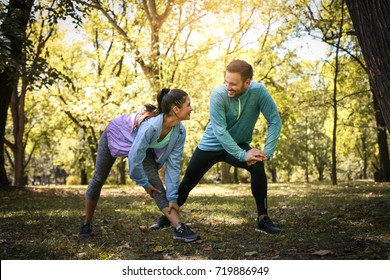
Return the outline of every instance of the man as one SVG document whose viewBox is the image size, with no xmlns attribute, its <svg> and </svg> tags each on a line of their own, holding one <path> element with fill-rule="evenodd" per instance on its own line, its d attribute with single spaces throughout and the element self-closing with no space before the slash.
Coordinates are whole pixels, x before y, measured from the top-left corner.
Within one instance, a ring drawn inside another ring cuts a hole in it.
<svg viewBox="0 0 390 280">
<path fill-rule="evenodd" d="M 202 138 L 192 156 L 178 191 L 179 196 L 177 201 L 179 206 L 184 204 L 191 190 L 196 186 L 203 176 L 215 163 L 223 161 L 233 166 L 248 170 L 251 175 L 251 190 L 256 202 L 258 214 L 256 231 L 272 234 L 278 234 L 281 230 L 274 225 L 267 212 L 267 180 L 264 167 L 264 161 L 270 159 L 274 152 L 281 131 L 281 119 L 273 99 L 262 84 L 252 81 L 253 75 L 252 66 L 243 60 L 233 60 L 226 68 L 225 85 L 217 88 L 212 92 L 210 99 L 210 121 Z M 268 122 L 268 134 L 263 151 L 250 147 L 255 124 L 261 112 Z M 163 215 L 150 229 L 155 230 L 168 226 L 170 221 Z"/>
</svg>

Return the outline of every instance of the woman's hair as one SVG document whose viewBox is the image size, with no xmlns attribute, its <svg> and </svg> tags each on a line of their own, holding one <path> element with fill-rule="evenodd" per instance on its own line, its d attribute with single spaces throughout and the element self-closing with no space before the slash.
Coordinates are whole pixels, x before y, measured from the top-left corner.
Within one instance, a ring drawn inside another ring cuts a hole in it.
<svg viewBox="0 0 390 280">
<path fill-rule="evenodd" d="M 230 62 L 226 68 L 226 71 L 232 73 L 239 73 L 241 77 L 241 80 L 244 82 L 248 79 L 252 80 L 253 76 L 253 70 L 252 66 L 245 61 L 243 60 L 232 60 L 234 61 Z"/>
<path fill-rule="evenodd" d="M 179 89 L 174 89 L 170 90 L 166 88 L 163 88 L 157 95 L 158 109 L 160 113 L 163 113 L 169 115 L 171 112 L 172 107 L 176 106 L 180 108 L 181 108 L 182 104 L 186 101 L 186 97 L 189 95 L 184 91 Z"/>
<path fill-rule="evenodd" d="M 145 104 L 140 116 L 138 119 L 134 128 L 138 127 L 145 119 L 156 116 L 161 113 L 169 115 L 171 111 L 172 107 L 176 106 L 180 108 L 185 101 L 188 94 L 184 91 L 179 89 L 175 89 L 171 90 L 167 88 L 163 88 L 163 89 L 159 91 L 157 95 L 157 99 L 158 107 L 154 105 L 150 104 Z"/>
</svg>

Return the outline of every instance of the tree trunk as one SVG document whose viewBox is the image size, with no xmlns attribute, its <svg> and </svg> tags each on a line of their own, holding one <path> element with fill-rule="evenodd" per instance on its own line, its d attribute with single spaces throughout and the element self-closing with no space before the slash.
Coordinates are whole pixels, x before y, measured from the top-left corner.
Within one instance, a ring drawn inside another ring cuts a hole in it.
<svg viewBox="0 0 390 280">
<path fill-rule="evenodd" d="M 268 169 L 271 174 L 272 182 L 273 183 L 277 183 L 277 171 L 275 167 L 270 168 Z"/>
<path fill-rule="evenodd" d="M 87 173 L 85 168 L 82 168 L 80 171 L 81 186 L 82 185 L 88 185 L 88 178 Z"/>
<path fill-rule="evenodd" d="M 332 147 L 332 160 L 331 175 L 332 183 L 333 185 L 337 185 L 337 153 L 336 155 L 337 146 L 336 142 L 337 142 L 337 104 L 334 104 L 334 113 L 333 128 Z"/>
<path fill-rule="evenodd" d="M 12 147 L 14 158 L 14 185 L 20 187 L 26 185 L 25 176 L 25 149 L 24 136 L 26 119 L 25 112 L 25 98 L 28 84 L 26 78 L 26 74 L 24 70 L 21 78 L 22 82 L 21 90 L 20 91 L 20 95 L 16 88 L 12 94 L 10 106 L 12 114 L 14 143 Z M 20 67 L 25 69 L 25 64 Z"/>
<path fill-rule="evenodd" d="M 11 54 L 10 61 L 4 67 L 4 71 L 0 73 L 0 94 L 2 101 L 0 104 L 0 187 L 9 185 L 9 183 L 5 169 L 4 148 L 5 138 L 5 129 L 9 104 L 10 104 L 12 93 L 16 90 L 19 77 L 19 71 L 21 63 L 23 60 L 22 49 L 26 34 L 26 30 L 34 0 L 10 0 L 7 9 L 7 14 L 1 26 L 1 31 L 6 38 L 8 38 L 11 44 Z"/>
<path fill-rule="evenodd" d="M 222 179 L 222 183 L 228 184 L 233 183 L 235 182 L 234 177 L 232 173 L 230 173 L 230 170 L 232 166 L 227 163 L 223 162 L 221 163 Z"/>
<path fill-rule="evenodd" d="M 82 126 L 84 133 L 88 135 L 88 137 L 86 137 L 90 151 L 91 156 L 92 160 L 93 163 L 96 164 L 97 153 L 98 141 L 98 140 L 95 136 L 94 138 L 95 134 L 93 128 L 90 129 L 92 132 L 93 137 L 87 134 L 87 127 L 83 126 Z"/>
<path fill-rule="evenodd" d="M 379 167 L 378 181 L 386 182 L 390 182 L 390 163 L 388 143 L 387 137 L 386 126 L 383 116 L 380 110 L 378 102 L 375 94 L 373 94 L 373 98 L 375 114 L 375 117 L 377 125 L 377 134 L 379 154 Z"/>
<path fill-rule="evenodd" d="M 86 165 L 86 161 L 84 157 L 85 156 L 81 156 L 80 160 L 79 158 L 80 174 L 80 180 L 81 180 L 80 184 L 83 185 L 88 185 L 88 180 L 87 171 L 85 165 Z"/>
<path fill-rule="evenodd" d="M 8 77 L 7 77 L 6 73 L 0 73 L 0 82 L 1 86 L 0 90 L 1 94 L 0 111 L 0 187 L 6 187 L 10 185 L 6 172 L 5 167 L 5 156 L 4 158 L 5 152 L 4 148 L 5 143 L 4 138 L 5 140 L 5 129 L 8 109 L 10 102 L 12 93 L 12 88 L 10 89 L 8 85 L 7 86 L 8 81 Z M 11 90 L 11 94 L 8 94 L 9 90 L 10 90 Z"/>
<path fill-rule="evenodd" d="M 320 167 L 318 169 L 318 181 L 320 182 L 324 181 L 324 168 Z"/>
<path fill-rule="evenodd" d="M 240 180 L 239 179 L 238 173 L 238 169 L 237 167 L 233 167 L 233 173 L 234 183 L 238 184 Z"/>
<path fill-rule="evenodd" d="M 335 63 L 334 83 L 333 92 L 333 105 L 334 113 L 333 128 L 332 151 L 332 184 L 336 186 L 338 182 L 337 177 L 337 133 L 338 113 L 337 86 L 339 71 L 339 58 L 340 42 L 342 37 L 343 31 L 342 26 L 343 28 L 344 16 L 344 1 L 342 1 L 341 19 L 340 23 L 339 32 L 339 36 L 337 40 L 336 48 Z"/>
<path fill-rule="evenodd" d="M 305 120 L 305 175 L 306 183 L 309 183 L 309 151 L 308 134 L 308 118 L 306 115 Z"/>
<path fill-rule="evenodd" d="M 361 136 L 361 140 L 362 146 L 361 156 L 363 163 L 361 178 L 362 179 L 367 179 L 367 173 L 369 157 L 368 146 L 368 137 L 366 133 L 364 131 Z"/>
<path fill-rule="evenodd" d="M 126 160 L 122 159 L 118 162 L 119 181 L 118 184 L 121 185 L 125 185 L 126 183 Z"/>
<path fill-rule="evenodd" d="M 377 99 L 388 130 L 390 132 L 390 53 L 389 49 L 390 43 L 390 21 L 389 17 L 390 11 L 390 2 L 387 0 L 346 0 L 347 5 L 361 48 L 365 60 L 367 65 L 370 82 Z"/>
</svg>

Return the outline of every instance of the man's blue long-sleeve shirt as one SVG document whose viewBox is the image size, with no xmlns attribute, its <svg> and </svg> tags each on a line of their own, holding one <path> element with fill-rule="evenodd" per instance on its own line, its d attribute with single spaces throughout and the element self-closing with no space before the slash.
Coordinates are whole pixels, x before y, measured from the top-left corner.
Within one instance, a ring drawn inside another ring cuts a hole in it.
<svg viewBox="0 0 390 280">
<path fill-rule="evenodd" d="M 261 112 L 268 122 L 268 135 L 263 149 L 268 159 L 273 155 L 278 141 L 282 125 L 280 116 L 274 101 L 266 89 L 262 84 L 252 81 L 247 91 L 239 97 L 229 98 L 226 86 L 221 86 L 217 88 L 211 93 L 210 102 L 210 121 L 202 138 L 198 145 L 199 149 L 206 151 L 214 151 L 225 150 L 230 154 L 241 161 L 246 161 L 246 151 L 239 147 L 238 144 L 243 143 L 249 144 L 252 140 L 253 131 L 258 118 Z"/>
</svg>

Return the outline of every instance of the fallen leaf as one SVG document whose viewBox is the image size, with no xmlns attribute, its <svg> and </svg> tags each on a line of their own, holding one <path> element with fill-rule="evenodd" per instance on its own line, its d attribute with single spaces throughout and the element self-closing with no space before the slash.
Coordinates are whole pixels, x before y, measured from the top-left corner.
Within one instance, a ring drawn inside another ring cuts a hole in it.
<svg viewBox="0 0 390 280">
<path fill-rule="evenodd" d="M 61 250 L 65 250 L 68 249 L 69 246 L 67 245 L 69 244 L 61 243 L 57 246 L 57 249 Z"/>
<path fill-rule="evenodd" d="M 158 245 L 154 247 L 153 250 L 154 253 L 160 253 L 164 251 L 163 247 L 160 245 Z"/>
<path fill-rule="evenodd" d="M 315 251 L 315 252 L 311 254 L 321 256 L 331 255 L 335 254 L 331 251 L 329 250 L 317 250 L 319 251 Z"/>
<path fill-rule="evenodd" d="M 203 250 L 206 251 L 212 251 L 213 249 L 212 245 L 207 244 L 203 246 Z"/>
<path fill-rule="evenodd" d="M 170 260 L 173 258 L 168 254 L 164 254 L 163 257 L 163 259 Z"/>
<path fill-rule="evenodd" d="M 256 251 L 249 251 L 251 252 L 247 252 L 246 251 L 245 256 L 254 256 L 258 254 L 258 252 Z"/>
<path fill-rule="evenodd" d="M 124 242 L 121 246 L 119 246 L 120 251 L 121 250 L 125 249 L 129 249 L 130 247 L 129 243 L 128 242 Z"/>
<path fill-rule="evenodd" d="M 99 253 L 99 259 L 102 260 L 108 260 L 109 259 L 109 255 L 105 253 Z"/>
<path fill-rule="evenodd" d="M 80 252 L 82 253 L 77 253 L 77 257 L 82 258 L 83 257 L 88 253 L 84 252 Z"/>
<path fill-rule="evenodd" d="M 145 226 L 139 226 L 139 229 L 143 232 L 145 232 L 149 229 Z"/>
</svg>

